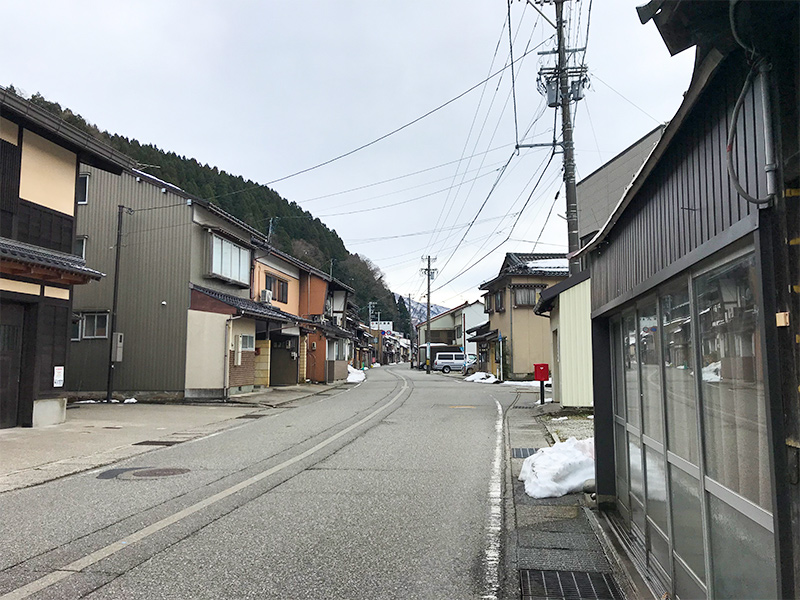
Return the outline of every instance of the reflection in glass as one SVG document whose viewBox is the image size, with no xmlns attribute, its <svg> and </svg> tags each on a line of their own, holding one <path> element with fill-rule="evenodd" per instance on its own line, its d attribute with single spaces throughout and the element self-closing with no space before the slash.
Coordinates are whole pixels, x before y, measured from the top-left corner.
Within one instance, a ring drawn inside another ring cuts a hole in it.
<svg viewBox="0 0 800 600">
<path fill-rule="evenodd" d="M 701 586 L 699 586 L 680 562 L 681 561 L 675 560 L 675 589 L 678 600 L 705 600 L 708 596 Z"/>
<path fill-rule="evenodd" d="M 694 355 L 691 343 L 691 334 L 692 326 L 688 287 L 684 281 L 680 289 L 661 296 L 662 325 L 661 332 L 661 341 L 664 360 L 667 422 L 668 449 L 695 465 L 698 465 L 698 451 Z"/>
<path fill-rule="evenodd" d="M 625 403 L 624 390 L 625 386 L 624 369 L 624 354 L 621 348 L 622 336 L 619 322 L 612 322 L 611 327 L 612 350 L 614 374 L 614 413 L 620 417 L 625 418 Z"/>
<path fill-rule="evenodd" d="M 628 466 L 626 450 L 626 435 L 624 426 L 617 423 L 615 425 L 615 465 L 617 484 L 617 495 L 621 503 L 627 508 L 629 508 L 628 491 Z"/>
<path fill-rule="evenodd" d="M 698 335 L 701 348 L 702 362 L 700 370 L 707 475 L 767 510 L 771 510 L 770 468 L 767 441 L 765 401 L 757 319 L 759 309 L 754 258 L 752 254 L 697 277 L 695 287 L 698 321 Z"/>
<path fill-rule="evenodd" d="M 659 367 L 659 346 L 658 321 L 655 302 L 641 307 L 638 312 L 638 353 L 640 366 L 642 403 L 642 421 L 643 433 L 658 441 L 663 441 L 662 430 L 661 399 L 661 375 Z"/>
<path fill-rule="evenodd" d="M 675 466 L 670 464 L 670 488 L 673 534 L 673 541 L 675 552 L 679 555 L 701 580 L 705 582 L 705 570 L 700 488 L 698 480 Z"/>
<path fill-rule="evenodd" d="M 719 599 L 772 599 L 777 597 L 774 545 L 774 540 L 771 533 L 711 494 L 707 494 L 710 504 L 711 528 L 711 549 L 713 564 L 714 596 Z"/>
<path fill-rule="evenodd" d="M 667 523 L 666 490 L 666 476 L 663 456 L 649 447 L 645 446 L 645 460 L 647 483 L 647 507 L 648 515 L 661 529 L 664 533 L 668 530 Z"/>
<path fill-rule="evenodd" d="M 644 536 L 645 528 L 644 497 L 644 482 L 640 442 L 636 436 L 628 434 L 628 442 L 630 489 L 630 505 L 632 522 L 638 526 L 640 534 Z"/>
<path fill-rule="evenodd" d="M 639 399 L 638 376 L 638 365 L 636 353 L 636 320 L 634 315 L 629 315 L 624 318 L 623 323 L 623 336 L 622 345 L 624 380 L 625 380 L 625 392 L 627 411 L 627 421 L 635 427 L 640 429 L 639 418 Z"/>
</svg>

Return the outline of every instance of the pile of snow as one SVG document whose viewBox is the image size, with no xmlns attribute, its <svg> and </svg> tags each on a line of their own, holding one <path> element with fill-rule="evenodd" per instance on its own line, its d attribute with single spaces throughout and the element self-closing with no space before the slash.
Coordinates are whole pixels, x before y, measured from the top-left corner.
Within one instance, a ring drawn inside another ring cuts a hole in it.
<svg viewBox="0 0 800 600">
<path fill-rule="evenodd" d="M 723 380 L 720 374 L 721 366 L 721 362 L 717 362 L 711 363 L 702 369 L 702 377 L 703 381 L 710 382 L 719 382 Z"/>
<path fill-rule="evenodd" d="M 359 383 L 365 380 L 366 377 L 364 372 L 355 368 L 348 364 L 348 372 L 347 383 Z"/>
<path fill-rule="evenodd" d="M 522 387 L 534 387 L 538 389 L 542 386 L 540 381 L 504 381 L 501 385 L 515 386 Z M 546 388 L 548 387 L 552 387 L 552 381 L 553 380 L 549 379 L 544 382 Z"/>
<path fill-rule="evenodd" d="M 123 403 L 126 404 L 132 404 L 137 403 L 137 399 L 135 398 L 126 398 Z"/>
<path fill-rule="evenodd" d="M 373 362 L 371 366 L 374 368 L 375 367 L 379 367 L 383 366 L 379 363 L 375 362 L 374 364 Z"/>
<path fill-rule="evenodd" d="M 544 448 L 525 459 L 518 479 L 524 482 L 526 492 L 530 497 L 539 498 L 558 497 L 571 493 L 581 491 L 586 480 L 595 478 L 594 457 L 594 446 L 593 437 L 580 441 L 573 437 L 548 448 Z"/>
<path fill-rule="evenodd" d="M 485 383 L 494 383 L 498 381 L 498 379 L 489 373 L 483 372 L 477 372 L 463 379 L 468 382 Z"/>
</svg>

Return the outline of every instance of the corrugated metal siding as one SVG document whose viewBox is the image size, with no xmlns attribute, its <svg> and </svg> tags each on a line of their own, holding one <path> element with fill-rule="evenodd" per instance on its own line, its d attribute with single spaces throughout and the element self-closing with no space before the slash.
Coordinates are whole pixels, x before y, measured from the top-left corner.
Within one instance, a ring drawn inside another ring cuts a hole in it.
<svg viewBox="0 0 800 600">
<path fill-rule="evenodd" d="M 726 141 L 730 115 L 745 77 L 745 70 L 730 60 L 719 71 L 686 120 L 648 180 L 623 214 L 603 245 L 593 253 L 592 272 L 592 308 L 597 309 L 630 291 L 663 269 L 748 216 L 757 209 L 739 197 L 729 179 L 726 168 Z M 765 195 L 766 177 L 764 171 L 764 146 L 760 101 L 753 87 L 749 92 L 742 108 L 736 146 L 736 162 L 741 182 L 752 195 Z"/>
<path fill-rule="evenodd" d="M 111 310 L 112 304 L 118 205 L 122 204 L 137 211 L 123 216 L 123 241 L 121 258 L 117 330 L 125 335 L 123 362 L 118 364 L 115 375 L 115 389 L 126 391 L 183 391 L 185 366 L 186 310 L 189 305 L 189 281 L 191 210 L 183 198 L 146 181 L 138 182 L 132 174 L 124 173 L 119 177 L 83 165 L 81 171 L 90 173 L 88 203 L 78 207 L 76 230 L 78 235 L 88 235 L 86 264 L 107 274 L 103 280 L 75 288 L 73 311 Z M 106 389 L 108 340 L 84 340 L 72 343 L 68 384 L 74 391 L 94 391 Z"/>
<path fill-rule="evenodd" d="M 591 298 L 591 280 L 587 280 L 560 294 L 558 298 L 559 308 L 559 324 L 558 337 L 560 361 L 559 387 L 561 406 L 584 407 L 593 405 L 591 320 L 590 314 Z"/>
</svg>

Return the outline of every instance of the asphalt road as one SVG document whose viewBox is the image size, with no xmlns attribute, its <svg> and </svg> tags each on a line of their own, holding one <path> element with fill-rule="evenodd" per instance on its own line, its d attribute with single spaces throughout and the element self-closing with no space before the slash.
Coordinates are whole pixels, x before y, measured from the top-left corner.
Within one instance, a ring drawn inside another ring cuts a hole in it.
<svg viewBox="0 0 800 600">
<path fill-rule="evenodd" d="M 367 382 L 263 411 L 263 417 L 244 421 L 240 426 L 99 469 L 0 496 L 0 598 L 129 598 L 337 598 L 469 599 L 497 597 L 502 454 L 501 407 L 513 400 L 513 394 L 497 393 L 497 387 L 467 384 L 456 378 L 410 370 L 407 365 L 370 370 Z"/>
</svg>

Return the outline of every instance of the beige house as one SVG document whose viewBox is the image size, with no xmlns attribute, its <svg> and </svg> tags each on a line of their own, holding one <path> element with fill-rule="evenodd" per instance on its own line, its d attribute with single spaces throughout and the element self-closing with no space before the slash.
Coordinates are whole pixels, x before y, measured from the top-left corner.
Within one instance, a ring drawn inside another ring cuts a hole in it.
<svg viewBox="0 0 800 600">
<path fill-rule="evenodd" d="M 507 253 L 497 277 L 482 284 L 479 288 L 487 293 L 483 295 L 485 311 L 489 316 L 489 330 L 498 333 L 485 340 L 489 371 L 501 380 L 532 380 L 534 372 L 534 364 L 552 364 L 550 323 L 547 319 L 535 314 L 533 310 L 543 290 L 565 279 L 568 275 L 568 264 L 565 254 L 554 254 Z"/>
</svg>

